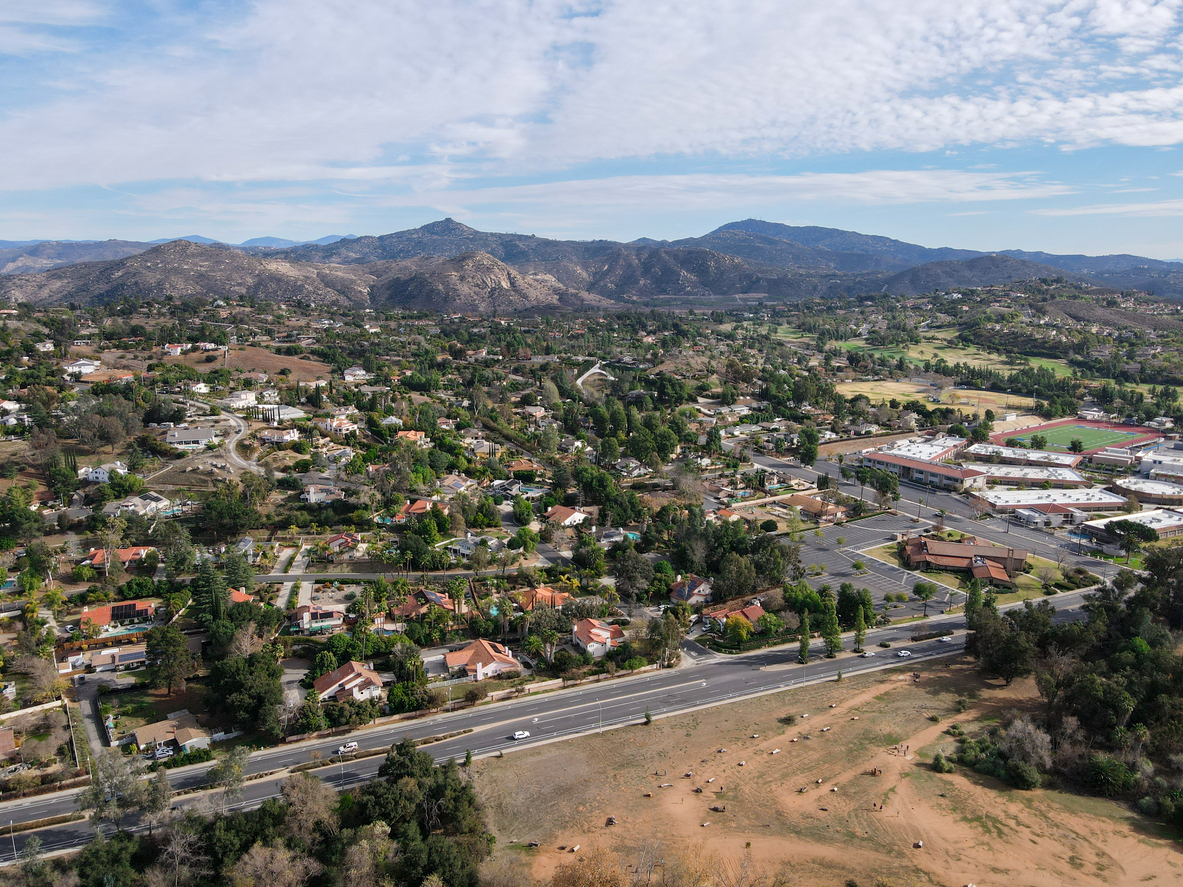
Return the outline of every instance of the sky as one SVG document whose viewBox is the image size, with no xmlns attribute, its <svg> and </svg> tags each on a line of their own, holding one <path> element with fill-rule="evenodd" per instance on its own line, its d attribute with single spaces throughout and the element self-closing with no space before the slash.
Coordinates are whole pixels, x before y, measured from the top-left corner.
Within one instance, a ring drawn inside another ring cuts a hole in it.
<svg viewBox="0 0 1183 887">
<path fill-rule="evenodd" d="M 1099 254 L 1124 252 L 1183 260 L 1183 0 L 529 0 L 384 0 L 378 4 L 329 0 L 5 0 L 0 9 L 0 239 L 152 239 L 198 234 L 233 243 L 265 234 L 299 240 L 329 235 L 389 233 L 449 216 L 479 229 L 581 239 L 696 236 L 743 217 L 843 228 L 934 246 Z"/>
</svg>

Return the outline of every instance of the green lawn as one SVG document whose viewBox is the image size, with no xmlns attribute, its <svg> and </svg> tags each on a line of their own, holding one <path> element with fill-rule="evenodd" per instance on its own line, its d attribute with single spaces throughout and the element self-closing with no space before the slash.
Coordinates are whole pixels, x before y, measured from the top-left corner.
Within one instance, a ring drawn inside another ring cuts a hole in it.
<svg viewBox="0 0 1183 887">
<path fill-rule="evenodd" d="M 1047 439 L 1047 449 L 1068 452 L 1072 441 L 1077 438 L 1082 442 L 1084 450 L 1091 450 L 1103 447 L 1121 446 L 1140 435 L 1136 433 L 1111 430 L 1071 424 L 1044 430 L 1031 430 L 1022 436 L 1017 436 L 1026 446 L 1034 435 L 1039 434 Z"/>
</svg>

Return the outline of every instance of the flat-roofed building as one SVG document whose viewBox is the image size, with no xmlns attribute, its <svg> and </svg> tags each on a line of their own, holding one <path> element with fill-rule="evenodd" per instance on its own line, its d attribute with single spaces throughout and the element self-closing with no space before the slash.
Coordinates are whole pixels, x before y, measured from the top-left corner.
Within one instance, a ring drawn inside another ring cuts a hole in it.
<svg viewBox="0 0 1183 887">
<path fill-rule="evenodd" d="M 927 461 L 897 454 L 893 451 L 871 451 L 862 455 L 863 466 L 891 472 L 904 481 L 947 489 L 955 490 L 985 487 L 986 474 L 978 469 L 968 469 L 952 465 Z"/>
<path fill-rule="evenodd" d="M 1128 503 L 1126 498 L 1101 489 L 1029 489 L 1025 490 L 980 490 L 971 494 L 971 499 L 997 512 L 1005 513 L 1025 508 L 1039 508 L 1050 505 L 1077 509 L 1089 513 L 1121 510 Z"/>
<path fill-rule="evenodd" d="M 1144 478 L 1131 477 L 1115 481 L 1111 487 L 1116 494 L 1135 497 L 1139 503 L 1161 506 L 1183 506 L 1183 484 Z"/>
<path fill-rule="evenodd" d="M 953 436 L 943 435 L 929 438 L 919 437 L 897 441 L 875 452 L 887 454 L 924 462 L 937 462 L 952 458 L 968 443 L 966 439 Z"/>
<path fill-rule="evenodd" d="M 1112 542 L 1117 540 L 1116 535 L 1108 530 L 1109 525 L 1120 520 L 1128 520 L 1154 529 L 1158 534 L 1160 539 L 1172 538 L 1183 534 L 1183 511 L 1172 509 L 1159 509 L 1128 515 L 1120 515 L 1086 522 L 1080 527 L 1084 533 L 1097 540 Z"/>
<path fill-rule="evenodd" d="M 962 467 L 979 470 L 985 474 L 987 482 L 1006 486 L 1027 487 L 1049 484 L 1054 487 L 1090 487 L 1090 481 L 1072 469 L 1058 466 L 1036 466 L 1006 465 L 987 463 L 971 463 Z"/>
<path fill-rule="evenodd" d="M 1043 466 L 1052 466 L 1075 469 L 1085 457 L 1079 454 L 1050 452 L 1048 451 L 1009 447 L 985 443 L 977 443 L 966 448 L 964 454 L 977 459 L 992 459 L 996 457 L 1004 464 Z"/>
</svg>

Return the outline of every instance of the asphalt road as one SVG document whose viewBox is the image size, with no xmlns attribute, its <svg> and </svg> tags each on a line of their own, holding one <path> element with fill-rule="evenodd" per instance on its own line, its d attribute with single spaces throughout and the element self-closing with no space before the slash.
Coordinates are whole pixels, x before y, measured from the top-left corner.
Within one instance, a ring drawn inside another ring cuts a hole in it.
<svg viewBox="0 0 1183 887">
<path fill-rule="evenodd" d="M 277 795 L 288 768 L 317 759 L 331 759 L 342 742 L 355 740 L 363 751 L 384 749 L 404 738 L 418 739 L 466 731 L 461 735 L 425 746 L 437 761 L 463 758 L 469 749 L 477 757 L 641 722 L 646 712 L 661 717 L 835 678 L 840 670 L 846 675 L 960 653 L 965 648 L 962 616 L 950 616 L 874 630 L 868 634 L 867 649 L 876 655 L 863 659 L 847 652 L 832 660 L 820 656 L 820 640 L 814 643 L 814 655 L 808 665 L 796 664 L 796 644 L 737 656 L 717 655 L 687 641 L 682 667 L 394 724 L 356 731 L 348 735 L 264 750 L 253 754 L 248 774 L 273 774 L 247 783 L 242 798 L 229 806 L 248 810 Z M 71 813 L 76 809 L 76 790 L 0 804 L 0 821 L 25 822 Z M 83 846 L 95 835 L 88 822 L 74 822 L 13 835 L 17 854 L 30 835 L 37 834 L 46 853 Z M 347 787 L 373 778 L 384 759 L 382 755 L 343 760 L 313 772 L 334 787 Z M 174 790 L 200 789 L 207 784 L 208 763 L 168 772 Z M 1080 618 L 1081 593 L 1056 596 L 1058 622 Z M 908 642 L 912 632 L 951 628 L 958 632 L 950 642 Z M 177 808 L 203 802 L 205 793 L 177 798 Z M 511 735 L 518 730 L 530 731 L 530 739 L 516 743 Z M 913 655 L 906 659 L 897 656 L 904 648 Z M 891 642 L 891 649 L 878 648 L 879 641 Z M 140 828 L 132 819 L 126 827 Z"/>
</svg>

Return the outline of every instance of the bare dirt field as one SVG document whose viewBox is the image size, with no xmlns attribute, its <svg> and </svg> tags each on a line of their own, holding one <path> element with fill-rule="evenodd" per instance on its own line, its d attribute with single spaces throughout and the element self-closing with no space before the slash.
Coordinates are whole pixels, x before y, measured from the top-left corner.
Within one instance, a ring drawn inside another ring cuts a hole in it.
<svg viewBox="0 0 1183 887">
<path fill-rule="evenodd" d="M 938 391 L 930 386 L 906 381 L 878 380 L 865 382 L 861 381 L 841 382 L 836 385 L 837 390 L 847 398 L 859 396 L 867 397 L 872 405 L 895 398 L 903 402 L 919 398 L 929 406 L 928 398 Z M 1005 409 L 1015 410 L 1028 408 L 1033 405 L 1032 398 L 1011 393 L 947 388 L 939 391 L 942 404 L 958 407 L 967 412 L 990 409 L 999 414 Z"/>
<path fill-rule="evenodd" d="M 290 369 L 289 381 L 309 382 L 319 379 L 328 379 L 332 374 L 331 368 L 323 362 L 308 355 L 296 356 L 279 356 L 265 348 L 254 346 L 231 346 L 228 358 L 221 352 L 210 352 L 217 356 L 217 361 L 206 363 L 207 354 L 191 352 L 175 357 L 167 357 L 163 361 L 170 364 L 185 364 L 203 372 L 225 366 L 241 372 L 264 372 L 274 379 L 285 368 Z"/>
<path fill-rule="evenodd" d="M 775 695 L 477 762 L 472 776 L 498 836 L 496 867 L 511 870 L 517 884 L 545 883 L 557 867 L 578 858 L 559 847 L 579 845 L 579 856 L 605 849 L 634 870 L 648 852 L 668 861 L 708 861 L 715 872 L 739 865 L 746 853 L 765 877 L 764 884 L 840 885 L 851 879 L 862 885 L 1130 885 L 1143 882 L 1178 883 L 1183 876 L 1183 855 L 1155 824 L 1114 803 L 1052 790 L 1017 791 L 960 767 L 951 775 L 937 775 L 929 765 L 935 751 L 955 752 L 957 743 L 943 731 L 956 721 L 973 737 L 1038 701 L 1030 680 L 1007 687 L 982 680 L 971 664 L 922 666 L 919 683 L 907 671 L 893 670 Z M 968 699 L 968 711 L 957 713 L 960 698 Z"/>
</svg>

